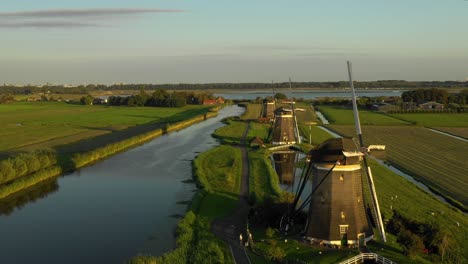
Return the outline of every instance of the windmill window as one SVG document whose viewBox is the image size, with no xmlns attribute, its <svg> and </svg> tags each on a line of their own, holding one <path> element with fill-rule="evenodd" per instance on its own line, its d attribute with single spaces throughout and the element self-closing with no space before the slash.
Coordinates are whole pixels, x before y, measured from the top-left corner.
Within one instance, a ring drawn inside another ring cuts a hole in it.
<svg viewBox="0 0 468 264">
<path fill-rule="evenodd" d="M 339 226 L 340 230 L 340 234 L 346 234 L 348 233 L 348 229 L 349 225 L 341 225 Z"/>
<path fill-rule="evenodd" d="M 340 176 L 340 181 L 344 181 L 344 175 L 342 173 Z"/>
<path fill-rule="evenodd" d="M 342 210 L 341 212 L 341 217 L 344 221 L 345 217 L 345 214 Z"/>
</svg>

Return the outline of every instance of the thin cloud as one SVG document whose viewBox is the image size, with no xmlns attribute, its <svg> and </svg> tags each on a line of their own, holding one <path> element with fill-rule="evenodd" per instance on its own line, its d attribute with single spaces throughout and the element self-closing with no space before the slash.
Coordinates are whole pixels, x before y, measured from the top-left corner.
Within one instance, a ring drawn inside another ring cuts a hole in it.
<svg viewBox="0 0 468 264">
<path fill-rule="evenodd" d="M 259 51 L 266 50 L 270 51 L 273 50 L 278 50 L 276 51 L 285 50 L 335 50 L 338 48 L 328 47 L 307 46 L 306 46 L 284 45 L 253 45 L 249 46 L 237 46 L 231 47 L 232 49 L 243 50 L 261 50 Z"/>
<path fill-rule="evenodd" d="M 96 24 L 90 23 L 70 22 L 68 21 L 35 21 L 33 22 L 29 22 L 7 23 L 0 23 L 0 28 L 75 28 L 96 27 L 102 27 L 103 25 Z"/>
<path fill-rule="evenodd" d="M 185 12 L 184 10 L 174 9 L 166 9 L 144 8 L 96 8 L 94 9 L 59 9 L 43 10 L 27 11 L 5 12 L 0 12 L 0 17 L 9 18 L 53 18 L 88 17 L 101 17 L 105 16 L 128 15 L 132 15 L 148 13 L 176 13 Z"/>
</svg>

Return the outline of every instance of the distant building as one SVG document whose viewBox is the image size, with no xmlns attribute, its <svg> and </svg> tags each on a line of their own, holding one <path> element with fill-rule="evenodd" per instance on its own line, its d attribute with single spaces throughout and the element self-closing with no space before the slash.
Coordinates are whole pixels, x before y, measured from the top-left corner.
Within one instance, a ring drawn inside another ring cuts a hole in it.
<svg viewBox="0 0 468 264">
<path fill-rule="evenodd" d="M 204 99 L 202 104 L 204 105 L 208 105 L 223 104 L 225 103 L 225 101 L 223 97 L 218 97 L 215 99 Z"/>
<path fill-rule="evenodd" d="M 262 108 L 262 113 L 261 118 L 263 118 L 267 119 L 272 122 L 273 120 L 274 122 L 275 113 L 274 113 L 276 106 L 275 107 L 275 102 L 273 101 L 264 100 Z"/>
<path fill-rule="evenodd" d="M 213 105 L 217 104 L 217 100 L 215 99 L 204 99 L 203 101 L 203 105 Z"/>
<path fill-rule="evenodd" d="M 444 105 L 433 101 L 423 101 L 418 103 L 418 107 L 422 109 L 443 109 L 444 107 Z"/>
<path fill-rule="evenodd" d="M 217 104 L 224 104 L 225 102 L 224 98 L 222 97 L 217 97 L 216 100 Z"/>
<path fill-rule="evenodd" d="M 375 103 L 377 104 L 373 104 L 371 108 L 374 111 L 385 112 L 399 110 L 399 107 L 395 105 L 386 103 Z"/>
<path fill-rule="evenodd" d="M 255 148 L 263 147 L 265 146 L 263 141 L 258 137 L 255 137 L 250 143 L 250 147 Z"/>
</svg>

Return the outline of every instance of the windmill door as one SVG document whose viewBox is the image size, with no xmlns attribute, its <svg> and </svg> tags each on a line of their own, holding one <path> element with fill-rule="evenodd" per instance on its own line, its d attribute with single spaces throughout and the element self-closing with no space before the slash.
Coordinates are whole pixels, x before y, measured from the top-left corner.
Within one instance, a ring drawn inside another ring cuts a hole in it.
<svg viewBox="0 0 468 264">
<path fill-rule="evenodd" d="M 365 233 L 361 233 L 359 234 L 358 235 L 358 247 L 364 246 L 366 245 L 365 240 Z"/>
</svg>

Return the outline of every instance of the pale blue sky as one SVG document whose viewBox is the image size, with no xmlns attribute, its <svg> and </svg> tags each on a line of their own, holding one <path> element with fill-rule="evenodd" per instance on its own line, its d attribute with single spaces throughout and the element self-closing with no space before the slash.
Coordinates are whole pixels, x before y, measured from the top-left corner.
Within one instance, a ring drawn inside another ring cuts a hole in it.
<svg viewBox="0 0 468 264">
<path fill-rule="evenodd" d="M 346 79 L 346 60 L 353 60 L 355 79 L 362 80 L 395 79 L 418 80 L 461 80 L 468 77 L 468 1 L 462 0 L 369 0 L 365 1 L 335 0 L 308 1 L 212 0 L 191 1 L 185 0 L 135 0 L 131 1 L 115 0 L 20 0 L 0 2 L 0 83 L 111 83 L 115 82 L 138 83 L 223 82 L 257 82 L 286 81 L 290 75 L 295 81 L 333 81 Z"/>
</svg>

